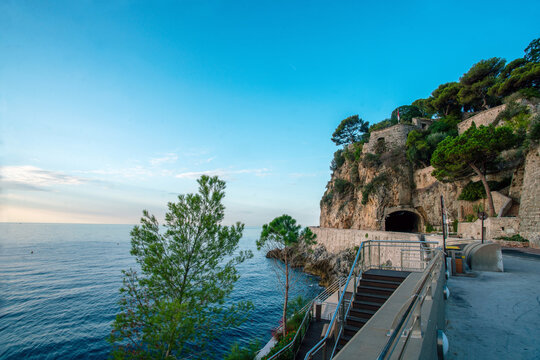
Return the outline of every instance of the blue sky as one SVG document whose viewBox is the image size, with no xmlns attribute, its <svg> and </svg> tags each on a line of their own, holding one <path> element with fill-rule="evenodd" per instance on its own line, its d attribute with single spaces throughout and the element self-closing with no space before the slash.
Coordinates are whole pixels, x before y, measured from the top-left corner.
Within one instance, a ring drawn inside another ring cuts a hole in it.
<svg viewBox="0 0 540 360">
<path fill-rule="evenodd" d="M 260 225 L 286 212 L 305 225 L 318 225 L 320 199 L 330 177 L 329 164 L 336 148 L 329 137 L 342 119 L 356 113 L 372 124 L 388 117 L 394 108 L 428 96 L 438 84 L 456 80 L 478 60 L 496 56 L 512 59 L 523 56 L 523 50 L 531 40 L 540 36 L 538 1 L 437 2 L 209 1 L 143 2 L 117 1 L 43 1 L 0 1 L 0 221 L 100 223 L 137 223 L 143 208 L 163 217 L 167 201 L 174 201 L 178 193 L 196 192 L 196 178 L 202 173 L 217 174 L 226 180 L 226 223 L 241 221 L 249 225 Z"/>
</svg>

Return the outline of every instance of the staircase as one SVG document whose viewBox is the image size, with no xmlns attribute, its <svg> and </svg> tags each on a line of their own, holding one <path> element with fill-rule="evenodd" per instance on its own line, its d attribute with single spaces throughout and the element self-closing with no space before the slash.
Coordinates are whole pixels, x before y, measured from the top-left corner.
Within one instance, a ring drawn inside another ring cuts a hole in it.
<svg viewBox="0 0 540 360">
<path fill-rule="evenodd" d="M 339 352 L 347 343 L 363 326 L 376 312 L 386 301 L 410 273 L 402 271 L 372 269 L 367 271 L 362 274 L 355 298 L 349 311 L 343 331 L 338 341 L 336 352 Z"/>
</svg>

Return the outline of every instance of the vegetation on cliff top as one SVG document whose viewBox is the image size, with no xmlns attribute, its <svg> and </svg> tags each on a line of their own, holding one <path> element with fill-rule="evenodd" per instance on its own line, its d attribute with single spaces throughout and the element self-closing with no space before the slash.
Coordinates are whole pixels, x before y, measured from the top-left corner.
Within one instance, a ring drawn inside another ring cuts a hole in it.
<svg viewBox="0 0 540 360">
<path fill-rule="evenodd" d="M 379 144 L 383 148 L 375 150 L 376 154 L 362 153 L 363 145 L 369 141 L 370 133 L 401 123 L 411 123 L 414 117 L 426 117 L 434 122 L 426 129 L 417 129 L 409 132 L 406 144 L 406 156 L 414 168 L 423 168 L 431 164 L 440 169 L 435 173 L 437 177 L 449 181 L 462 175 L 467 176 L 471 173 L 481 174 L 482 179 L 493 164 L 504 162 L 497 156 L 517 142 L 524 151 L 517 151 L 517 156 L 523 157 L 529 144 L 540 141 L 540 116 L 532 114 L 528 106 L 524 105 L 521 98 L 537 104 L 540 98 L 540 39 L 535 39 L 528 46 L 523 57 L 507 63 L 505 59 L 496 57 L 479 61 L 460 77 L 459 81 L 439 85 L 428 98 L 415 100 L 409 105 L 402 105 L 393 110 L 389 118 L 370 126 L 357 115 L 346 118 L 338 126 L 332 137 L 336 145 L 345 145 L 334 154 L 330 169 L 335 172 L 347 162 L 351 169 L 350 180 L 334 178 L 321 201 L 321 205 L 329 205 L 335 195 L 346 195 L 357 189 L 362 190 L 362 203 L 365 204 L 369 195 L 375 191 L 375 186 L 382 186 L 385 182 L 379 181 L 365 185 L 360 183 L 358 174 L 351 174 L 361 164 L 366 168 L 376 168 L 382 165 L 381 154 L 387 151 L 383 143 Z M 507 104 L 506 109 L 499 114 L 495 124 L 504 125 L 505 130 L 475 128 L 458 137 L 457 124 L 475 113 L 503 103 Z M 482 161 L 478 158 L 471 163 L 450 166 L 450 161 L 457 161 L 458 153 L 463 159 L 465 155 L 485 157 Z M 478 144 L 477 137 L 487 131 L 491 132 L 486 136 L 499 136 L 504 132 L 505 139 Z M 488 194 L 489 185 L 481 180 Z M 463 152 L 466 141 L 469 154 Z M 474 150 L 470 147 L 473 143 L 479 146 Z M 448 152 L 446 159 L 441 155 Z"/>
</svg>

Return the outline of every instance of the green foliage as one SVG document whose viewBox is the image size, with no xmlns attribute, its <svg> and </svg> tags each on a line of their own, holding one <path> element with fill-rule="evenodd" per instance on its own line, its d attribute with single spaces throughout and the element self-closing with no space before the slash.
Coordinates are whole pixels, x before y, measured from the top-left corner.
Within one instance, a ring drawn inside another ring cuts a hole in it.
<svg viewBox="0 0 540 360">
<path fill-rule="evenodd" d="M 330 168 L 331 171 L 334 171 L 338 169 L 344 164 L 345 160 L 344 153 L 343 155 L 344 150 L 339 149 L 334 153 L 334 157 L 331 163 Z"/>
<path fill-rule="evenodd" d="M 325 205 L 331 205 L 333 197 L 334 194 L 332 190 L 326 193 L 321 200 L 321 206 L 322 208 L 323 204 Z"/>
<path fill-rule="evenodd" d="M 459 194 L 458 200 L 473 201 L 486 198 L 486 194 L 485 189 L 481 181 L 474 182 L 470 181 L 463 189 L 460 195 Z M 511 178 L 507 177 L 501 181 L 488 181 L 489 187 L 491 191 L 497 191 L 509 186 L 511 182 Z"/>
<path fill-rule="evenodd" d="M 397 120 L 386 119 L 369 127 L 369 131 L 370 133 L 376 131 L 384 129 L 392 126 L 397 124 Z"/>
<path fill-rule="evenodd" d="M 269 251 L 276 249 L 281 250 L 284 255 L 283 257 L 284 266 L 277 266 L 276 274 L 278 274 L 278 279 L 280 283 L 284 284 L 284 299 L 282 323 L 287 324 L 286 320 L 288 301 L 289 290 L 291 285 L 290 279 L 291 263 L 291 259 L 289 253 L 294 254 L 295 250 L 301 245 L 312 245 L 316 243 L 315 239 L 316 235 L 307 227 L 301 230 L 301 226 L 296 224 L 296 220 L 287 214 L 277 217 L 267 224 L 263 225 L 260 237 L 256 242 L 258 251 L 264 248 Z M 286 333 L 286 326 L 283 326 L 283 337 Z M 278 271 L 282 273 L 283 280 L 279 274 Z"/>
<path fill-rule="evenodd" d="M 465 222 L 475 222 L 478 218 L 476 214 L 467 214 L 465 218 Z"/>
<path fill-rule="evenodd" d="M 531 41 L 525 50 L 524 49 L 525 54 L 524 58 L 529 62 L 535 63 L 539 63 L 540 61 L 540 38 L 538 38 Z"/>
<path fill-rule="evenodd" d="M 536 115 L 536 116 L 532 118 L 531 123 L 530 130 L 528 135 L 529 139 L 536 142 L 540 140 L 540 115 Z"/>
<path fill-rule="evenodd" d="M 435 114 L 435 110 L 432 107 L 430 103 L 432 101 L 429 99 L 417 99 L 411 104 L 414 106 L 420 111 L 422 115 L 421 114 L 422 117 L 431 118 Z"/>
<path fill-rule="evenodd" d="M 381 164 L 380 155 L 378 154 L 366 153 L 362 158 L 362 164 L 364 167 L 371 168 L 377 167 Z"/>
<path fill-rule="evenodd" d="M 486 193 L 483 185 L 481 181 L 476 181 L 478 182 L 469 182 L 463 189 L 460 195 L 459 194 L 458 200 L 475 201 L 479 199 L 484 198 L 486 197 Z"/>
<path fill-rule="evenodd" d="M 366 205 L 369 199 L 369 196 L 375 192 L 379 187 L 383 185 L 387 182 L 388 178 L 387 174 L 383 173 L 372 179 L 372 181 L 365 185 L 362 190 L 362 199 L 361 204 Z"/>
<path fill-rule="evenodd" d="M 231 347 L 229 353 L 225 355 L 224 360 L 253 360 L 256 356 L 261 347 L 261 344 L 259 340 L 254 340 L 244 347 L 240 347 L 239 343 L 235 342 Z"/>
<path fill-rule="evenodd" d="M 430 223 L 427 223 L 425 227 L 425 231 L 426 233 L 430 233 L 436 230 L 435 229 Z"/>
<path fill-rule="evenodd" d="M 489 91 L 489 95 L 502 97 L 510 95 L 515 92 L 530 88 L 531 88 L 533 92 L 537 92 L 540 86 L 540 63 L 535 63 L 529 62 L 525 63 L 521 62 L 517 62 L 512 65 L 512 69 L 507 70 L 511 73 L 505 77 L 500 77 Z"/>
<path fill-rule="evenodd" d="M 354 185 L 350 182 L 346 180 L 338 178 L 334 180 L 334 189 L 337 194 L 341 195 L 345 195 L 350 193 L 354 191 Z"/>
<path fill-rule="evenodd" d="M 515 146 L 517 139 L 510 128 L 506 127 L 482 126 L 478 128 L 474 124 L 462 134 L 454 138 L 449 137 L 442 141 L 437 147 L 431 158 L 431 164 L 434 168 L 432 175 L 442 181 L 451 181 L 467 174 L 473 171 L 479 176 L 481 180 L 485 180 L 485 175 L 488 165 L 491 165 L 503 150 L 509 149 Z M 495 213 L 494 206 L 487 180 L 484 184 L 485 190 L 488 197 L 490 213 L 492 217 Z"/>
<path fill-rule="evenodd" d="M 431 159 L 431 164 L 435 169 L 432 174 L 439 180 L 444 181 L 453 180 L 470 173 L 475 168 L 479 170 L 479 176 L 483 176 L 486 166 L 495 159 L 504 150 L 512 148 L 515 144 L 516 139 L 511 129 L 507 127 L 481 126 L 478 129 L 474 124 L 462 134 L 454 138 L 448 137 L 438 145 Z"/>
<path fill-rule="evenodd" d="M 336 129 L 333 134 L 331 140 L 337 145 L 346 145 L 364 140 L 365 140 L 365 135 L 369 130 L 369 123 L 364 121 L 357 115 L 353 115 L 341 121 L 341 122 Z"/>
<path fill-rule="evenodd" d="M 521 242 L 529 242 L 529 240 L 523 237 L 519 234 L 515 234 L 509 237 L 507 236 L 505 236 L 498 237 L 495 239 L 500 240 L 510 241 Z"/>
<path fill-rule="evenodd" d="M 458 94 L 459 101 L 465 111 L 475 111 L 484 110 L 501 102 L 500 98 L 490 95 L 489 90 L 497 81 L 497 77 L 503 69 L 505 64 L 505 59 L 495 57 L 487 60 L 482 60 L 471 67 L 472 68 L 459 79 L 462 86 Z"/>
<path fill-rule="evenodd" d="M 458 98 L 458 95 L 462 87 L 460 83 L 455 82 L 451 82 L 440 85 L 437 89 L 432 92 L 432 96 L 430 98 L 430 106 L 434 111 L 434 112 L 440 116 L 445 116 L 454 115 L 459 116 L 461 112 L 462 107 Z"/>
<path fill-rule="evenodd" d="M 391 121 L 397 123 L 398 119 L 397 115 L 399 109 L 400 121 L 402 123 L 412 123 L 412 118 L 417 117 L 421 117 L 425 114 L 417 106 L 413 105 L 402 105 L 392 111 L 391 116 Z"/>
<path fill-rule="evenodd" d="M 198 181 L 199 189 L 197 194 L 179 195 L 177 203 L 169 203 L 164 224 L 160 227 L 156 218 L 145 210 L 140 224 L 131 230 L 131 252 L 140 268 L 140 274 L 132 270 L 125 271 L 121 290 L 120 310 L 115 319 L 109 341 L 113 345 L 112 358 L 151 359 L 180 358 L 190 355 L 194 358 L 206 358 L 211 357 L 205 348 L 206 344 L 220 334 L 242 323 L 253 306 L 248 302 L 242 302 L 225 306 L 225 302 L 239 276 L 235 266 L 252 256 L 250 252 L 238 252 L 238 246 L 244 227 L 241 223 L 231 226 L 221 226 L 225 208 L 222 203 L 224 196 L 225 182 L 215 177 L 202 176 Z"/>
<path fill-rule="evenodd" d="M 408 160 L 417 167 L 424 167 L 429 166 L 432 154 L 435 150 L 440 142 L 449 136 L 457 136 L 457 124 L 459 121 L 455 116 L 449 116 L 434 122 L 427 130 L 412 130 L 408 135 L 406 145 L 407 148 L 406 153 Z"/>
<path fill-rule="evenodd" d="M 458 225 L 459 223 L 457 219 L 454 219 L 452 223 L 453 232 L 456 233 L 457 233 L 458 229 Z"/>
<path fill-rule="evenodd" d="M 502 121 L 514 131 L 526 131 L 529 125 L 530 121 L 530 111 L 528 107 L 517 102 L 517 101 L 509 102 L 504 110 L 500 112 L 496 119 L 498 122 Z"/>
</svg>

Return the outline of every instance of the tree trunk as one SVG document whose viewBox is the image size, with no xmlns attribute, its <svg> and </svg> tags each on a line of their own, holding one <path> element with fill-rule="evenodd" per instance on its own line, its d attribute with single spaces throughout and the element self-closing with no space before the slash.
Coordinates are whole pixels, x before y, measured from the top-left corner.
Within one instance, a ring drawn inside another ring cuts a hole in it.
<svg viewBox="0 0 540 360">
<path fill-rule="evenodd" d="M 285 251 L 284 261 L 285 269 L 285 277 L 286 275 L 285 284 L 285 294 L 283 311 L 282 324 L 283 322 L 282 329 L 282 334 L 284 338 L 286 335 L 286 330 L 287 315 L 286 317 L 287 311 L 288 300 L 289 284 L 289 267 L 288 262 L 287 251 Z"/>
<path fill-rule="evenodd" d="M 489 212 L 489 213 L 491 217 L 495 217 L 495 212 L 493 200 L 490 190 L 489 185 L 484 175 L 480 170 L 478 167 L 471 163 L 468 163 L 471 167 L 480 178 L 483 184 L 486 194 L 488 200 Z"/>
</svg>

